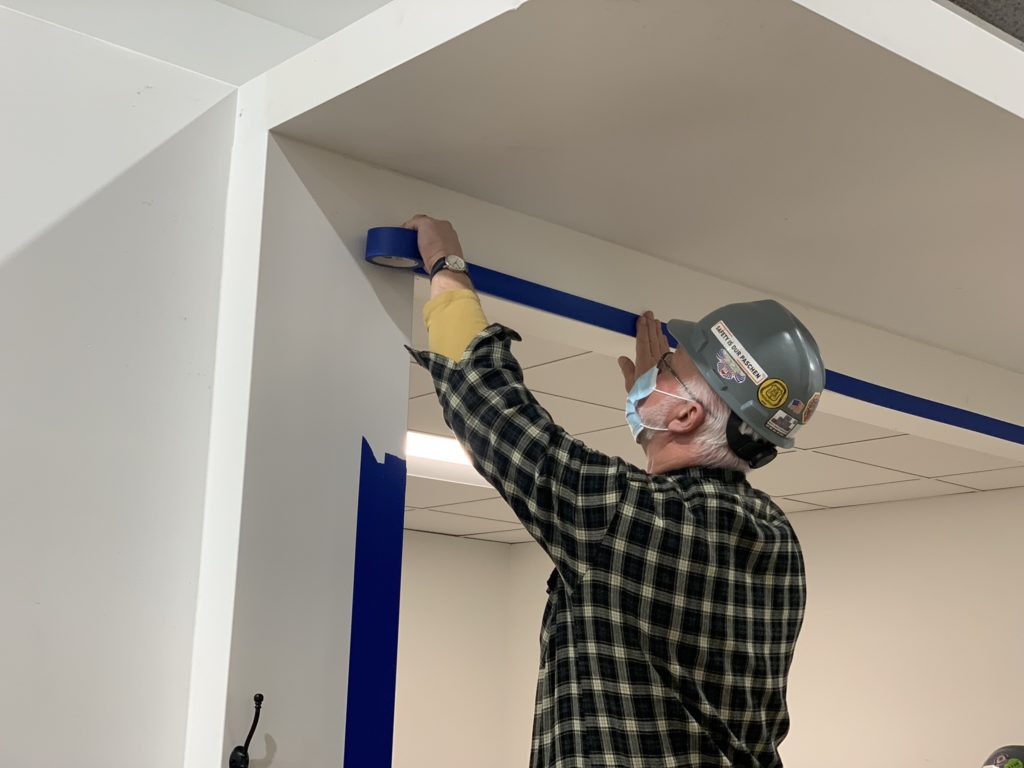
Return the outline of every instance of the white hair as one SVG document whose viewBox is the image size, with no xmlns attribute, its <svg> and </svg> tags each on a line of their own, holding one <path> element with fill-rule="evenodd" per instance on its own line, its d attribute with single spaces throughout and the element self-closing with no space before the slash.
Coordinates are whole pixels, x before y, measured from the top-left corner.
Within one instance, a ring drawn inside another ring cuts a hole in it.
<svg viewBox="0 0 1024 768">
<path fill-rule="evenodd" d="M 696 398 L 704 408 L 704 422 L 691 438 L 691 444 L 694 453 L 696 466 L 745 472 L 750 470 L 749 464 L 738 457 L 728 445 L 726 430 L 731 412 L 727 404 L 710 386 L 702 376 L 696 374 L 682 378 L 688 391 L 684 390 L 676 383 L 674 388 L 683 396 Z M 653 409 L 657 414 L 659 419 L 667 420 L 677 404 L 667 400 Z"/>
<path fill-rule="evenodd" d="M 728 445 L 726 430 L 731 413 L 730 409 L 723 399 L 713 390 L 703 377 L 698 374 L 682 378 L 693 396 L 697 398 L 704 407 L 705 421 L 693 437 L 693 445 L 699 466 L 732 470 L 744 472 L 750 469 L 749 464 L 738 457 Z"/>
</svg>

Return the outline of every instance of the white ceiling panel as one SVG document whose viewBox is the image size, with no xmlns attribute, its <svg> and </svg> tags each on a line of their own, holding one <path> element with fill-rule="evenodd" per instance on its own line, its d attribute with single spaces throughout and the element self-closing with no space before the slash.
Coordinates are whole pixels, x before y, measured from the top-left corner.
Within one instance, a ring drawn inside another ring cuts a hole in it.
<svg viewBox="0 0 1024 768">
<path fill-rule="evenodd" d="M 478 535 L 466 537 L 472 539 L 511 544 L 521 544 L 535 541 L 521 526 L 518 530 Z"/>
<path fill-rule="evenodd" d="M 344 0 L 340 3 L 336 0 L 289 0 L 285 3 L 278 0 L 216 0 L 220 3 L 236 8 L 252 15 L 291 29 L 317 39 L 325 38 L 384 5 L 391 0 Z"/>
<path fill-rule="evenodd" d="M 407 481 L 406 506 L 416 508 L 434 508 L 459 503 L 497 497 L 496 492 L 490 488 L 452 483 L 437 480 L 408 476 Z"/>
<path fill-rule="evenodd" d="M 936 477 L 958 473 L 973 472 L 997 469 L 1018 465 L 1012 460 L 909 435 L 895 437 L 821 449 L 820 453 L 846 458 L 924 477 Z"/>
<path fill-rule="evenodd" d="M 796 437 L 797 448 L 809 449 L 895 436 L 900 433 L 827 413 L 818 410 L 811 421 L 800 430 Z"/>
<path fill-rule="evenodd" d="M 520 334 L 524 337 L 522 342 L 513 342 L 512 351 L 522 368 L 526 370 L 536 366 L 585 354 L 582 350 L 569 346 L 531 336 Z"/>
<path fill-rule="evenodd" d="M 409 393 L 410 398 L 414 398 L 430 394 L 435 394 L 435 390 L 432 378 L 425 369 L 415 363 L 410 363 L 410 372 Z"/>
<path fill-rule="evenodd" d="M 413 431 L 449 437 L 453 437 L 453 434 L 444 421 L 442 409 L 436 395 L 428 394 L 409 400 L 408 429 Z"/>
<path fill-rule="evenodd" d="M 786 513 L 789 514 L 809 511 L 820 510 L 820 506 L 800 501 L 784 498 L 776 498 L 772 500 Z"/>
<path fill-rule="evenodd" d="M 405 513 L 405 529 L 460 536 L 512 530 L 510 524 L 474 517 L 470 517 L 428 509 L 414 509 Z"/>
<path fill-rule="evenodd" d="M 781 496 L 790 497 L 802 494 L 857 486 L 916 479 L 911 476 L 891 470 L 872 466 L 807 451 L 797 451 L 778 455 L 777 459 L 766 467 L 750 473 L 750 481 L 753 486 L 775 497 Z"/>
<path fill-rule="evenodd" d="M 521 524 L 511 509 L 502 498 L 490 498 L 485 500 L 433 507 L 439 511 L 473 517 L 484 518 L 493 522 L 510 523 L 516 525 Z"/>
<path fill-rule="evenodd" d="M 525 383 L 533 390 L 585 401 L 621 410 L 624 406 L 626 393 L 621 372 L 615 359 L 594 353 L 587 354 L 532 368 L 526 372 Z"/>
<path fill-rule="evenodd" d="M 940 478 L 947 482 L 978 490 L 994 490 L 1018 487 L 1024 487 L 1024 467 L 1016 467 L 1007 469 L 965 474 L 952 475 Z"/>
<path fill-rule="evenodd" d="M 625 420 L 621 410 L 536 392 L 534 394 L 538 401 L 550 414 L 556 423 L 571 434 L 595 431 L 619 425 Z"/>
<path fill-rule="evenodd" d="M 968 489 L 948 484 L 937 480 L 919 479 L 908 481 L 802 495 L 798 496 L 795 500 L 816 504 L 827 507 L 842 507 L 925 498 L 963 493 L 970 493 Z"/>
</svg>

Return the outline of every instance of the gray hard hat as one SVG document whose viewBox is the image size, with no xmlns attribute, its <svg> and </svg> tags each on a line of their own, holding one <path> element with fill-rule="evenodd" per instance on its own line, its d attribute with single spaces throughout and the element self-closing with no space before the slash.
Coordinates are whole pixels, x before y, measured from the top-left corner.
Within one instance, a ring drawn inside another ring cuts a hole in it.
<svg viewBox="0 0 1024 768">
<path fill-rule="evenodd" d="M 825 370 L 818 344 L 803 323 L 779 302 L 771 299 L 753 302 L 730 304 L 712 312 L 697 323 L 672 319 L 668 324 L 668 330 L 690 357 L 711 388 L 718 393 L 737 417 L 752 430 L 755 436 L 776 446 L 790 448 L 795 444 L 794 435 L 813 416 L 824 388 Z"/>
<path fill-rule="evenodd" d="M 1024 746 L 1016 745 L 1003 747 L 996 751 L 987 759 L 982 768 L 1021 768 L 1024 764 Z"/>
</svg>

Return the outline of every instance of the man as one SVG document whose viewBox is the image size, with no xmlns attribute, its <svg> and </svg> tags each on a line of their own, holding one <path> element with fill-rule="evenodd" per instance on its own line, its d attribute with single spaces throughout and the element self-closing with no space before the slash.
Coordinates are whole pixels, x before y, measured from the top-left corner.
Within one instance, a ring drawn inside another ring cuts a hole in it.
<svg viewBox="0 0 1024 768">
<path fill-rule="evenodd" d="M 751 488 L 742 471 L 769 462 L 813 412 L 823 387 L 824 371 L 816 343 L 800 322 L 776 302 L 730 305 L 696 324 L 673 320 L 668 327 L 681 344 L 674 354 L 651 312 L 638 319 L 635 360 L 619 359 L 627 393 L 626 418 L 647 456 L 647 471 L 589 449 L 556 425 L 528 391 L 509 344 L 520 337 L 500 325 L 488 326 L 466 270 L 458 237 L 449 223 L 418 215 L 405 224 L 418 231 L 419 247 L 431 280 L 431 299 L 424 311 L 431 352 L 410 352 L 432 375 L 446 419 L 478 470 L 497 490 L 554 562 L 543 619 L 531 765 L 537 768 L 705 768 L 781 766 L 777 748 L 789 730 L 785 685 L 805 608 L 805 574 L 799 543 L 786 517 L 768 496 Z"/>
</svg>

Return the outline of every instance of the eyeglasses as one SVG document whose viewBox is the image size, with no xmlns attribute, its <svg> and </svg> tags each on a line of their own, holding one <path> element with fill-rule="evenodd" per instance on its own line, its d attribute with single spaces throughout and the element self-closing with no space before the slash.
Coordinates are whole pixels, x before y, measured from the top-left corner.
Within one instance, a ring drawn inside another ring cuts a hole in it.
<svg viewBox="0 0 1024 768">
<path fill-rule="evenodd" d="M 694 395 L 686 383 L 678 375 L 671 366 L 668 360 L 672 353 L 667 351 L 660 359 L 657 366 L 660 372 L 662 365 L 667 369 L 681 386 L 689 397 L 695 402 L 701 405 L 706 411 L 706 406 Z"/>
</svg>

